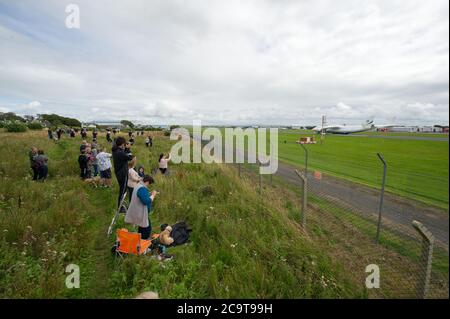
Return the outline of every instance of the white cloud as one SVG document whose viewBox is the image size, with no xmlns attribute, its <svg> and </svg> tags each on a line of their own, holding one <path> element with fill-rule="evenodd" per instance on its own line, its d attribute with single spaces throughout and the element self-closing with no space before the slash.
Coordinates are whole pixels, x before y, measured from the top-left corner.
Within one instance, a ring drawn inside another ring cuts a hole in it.
<svg viewBox="0 0 450 319">
<path fill-rule="evenodd" d="M 318 122 L 321 115 L 358 121 L 373 115 L 387 119 L 394 117 L 427 121 L 441 121 L 448 116 L 449 53 L 448 2 L 437 0 L 428 1 L 412 0 L 278 1 L 268 0 L 250 1 L 188 1 L 175 0 L 143 1 L 95 1 L 79 0 L 81 29 L 65 29 L 65 4 L 57 0 L 12 2 L 0 0 L 0 6 L 8 7 L 0 15 L 0 105 L 19 112 L 28 101 L 38 100 L 50 111 L 87 120 L 110 118 L 160 122 L 188 122 L 195 118 L 213 122 L 232 122 L 297 123 L 303 119 Z"/>
</svg>

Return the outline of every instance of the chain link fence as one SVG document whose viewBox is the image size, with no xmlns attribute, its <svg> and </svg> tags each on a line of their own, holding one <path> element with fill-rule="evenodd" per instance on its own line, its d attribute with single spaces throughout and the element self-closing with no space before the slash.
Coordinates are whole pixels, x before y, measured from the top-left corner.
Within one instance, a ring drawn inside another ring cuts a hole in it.
<svg viewBox="0 0 450 319">
<path fill-rule="evenodd" d="M 320 247 L 345 267 L 356 284 L 361 284 L 369 298 L 449 298 L 448 263 L 448 212 L 419 201 L 402 196 L 402 192 L 417 192 L 418 186 L 413 184 L 425 173 L 409 172 L 398 173 L 380 153 L 371 163 L 345 162 L 334 166 L 350 168 L 344 173 L 351 172 L 350 181 L 336 177 L 340 172 L 324 172 L 311 167 L 312 158 L 308 158 L 306 149 L 303 167 L 297 169 L 281 163 L 275 176 L 259 175 L 259 164 L 235 164 L 237 174 L 242 178 L 252 178 L 261 195 L 266 191 L 279 187 L 292 189 L 293 197 L 293 218 Z M 373 267 L 379 269 L 379 287 L 374 288 L 366 281 Z M 369 170 L 375 170 L 380 173 L 370 186 L 362 185 Z M 402 189 L 396 194 L 384 190 L 387 185 L 386 180 L 395 182 Z M 429 185 L 439 185 L 443 181 L 429 181 Z M 331 160 L 340 161 L 336 158 Z"/>
</svg>

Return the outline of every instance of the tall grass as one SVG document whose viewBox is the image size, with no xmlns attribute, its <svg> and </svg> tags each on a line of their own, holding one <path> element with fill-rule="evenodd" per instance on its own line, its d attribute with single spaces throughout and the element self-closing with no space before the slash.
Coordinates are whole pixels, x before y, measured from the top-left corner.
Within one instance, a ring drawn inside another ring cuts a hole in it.
<svg viewBox="0 0 450 319">
<path fill-rule="evenodd" d="M 365 289 L 351 281 L 348 273 L 311 241 L 289 217 L 290 210 L 284 206 L 281 193 L 269 193 L 260 198 L 252 182 L 238 177 L 225 166 L 197 164 L 171 165 L 171 174 L 167 176 L 156 175 L 155 187 L 160 193 L 154 204 L 154 211 L 151 216 L 154 231 L 158 232 L 160 223 L 173 223 L 184 220 L 193 228 L 190 244 L 168 249 L 176 256 L 174 260 L 164 263 L 148 256 L 129 256 L 122 260 L 116 258 L 109 252 L 115 237 L 107 238 L 106 231 L 114 211 L 117 192 L 117 184 L 111 189 L 92 188 L 78 178 L 77 158 L 80 140 L 64 138 L 56 143 L 47 139 L 44 132 L 28 132 L 23 134 L 1 133 L 0 142 L 4 157 L 0 164 L 0 297 L 37 298 L 128 298 L 146 290 L 155 290 L 164 298 L 332 298 L 366 297 Z M 137 155 L 139 165 L 144 165 L 147 172 L 156 167 L 156 161 L 160 152 L 169 152 L 170 142 L 162 136 L 157 136 L 151 149 L 145 148 L 143 137 L 138 137 L 132 151 Z M 27 152 L 32 145 L 43 148 L 49 157 L 49 179 L 43 183 L 31 181 Z M 79 265 L 81 270 L 81 286 L 78 290 L 65 288 L 65 267 L 71 263 Z M 134 228 L 124 224 L 122 215 L 116 227 Z M 99 137 L 100 143 L 107 146 L 103 135 Z"/>
</svg>

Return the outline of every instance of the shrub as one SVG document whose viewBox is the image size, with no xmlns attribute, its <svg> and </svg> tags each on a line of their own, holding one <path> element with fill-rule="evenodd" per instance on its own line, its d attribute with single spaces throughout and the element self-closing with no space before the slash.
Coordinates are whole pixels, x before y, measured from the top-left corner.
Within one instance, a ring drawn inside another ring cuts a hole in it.
<svg viewBox="0 0 450 319">
<path fill-rule="evenodd" d="M 5 124 L 6 131 L 9 132 L 23 132 L 27 131 L 27 127 L 24 123 L 17 121 L 13 121 Z"/>
<path fill-rule="evenodd" d="M 28 123 L 27 127 L 32 130 L 41 130 L 43 129 L 43 125 L 39 122 L 38 121 L 34 121 L 29 123 Z"/>
</svg>

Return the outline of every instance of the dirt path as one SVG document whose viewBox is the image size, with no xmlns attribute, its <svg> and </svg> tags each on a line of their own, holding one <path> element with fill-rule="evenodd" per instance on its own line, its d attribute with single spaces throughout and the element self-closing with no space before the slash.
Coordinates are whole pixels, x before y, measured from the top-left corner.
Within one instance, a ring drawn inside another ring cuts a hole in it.
<svg viewBox="0 0 450 319">
<path fill-rule="evenodd" d="M 386 219 L 393 223 L 400 224 L 409 228 L 413 220 L 417 220 L 423 223 L 434 235 L 439 242 L 448 248 L 449 240 L 449 217 L 447 212 L 438 209 L 424 204 L 420 202 L 385 193 L 383 212 L 383 219 Z M 315 194 L 319 194 L 343 202 L 361 212 L 367 214 L 378 214 L 379 200 L 379 196 L 380 192 L 375 189 L 366 186 L 329 176 L 323 175 L 320 180 L 314 178 L 312 172 L 309 172 L 308 177 L 309 191 Z M 294 171 L 295 167 L 284 163 L 280 163 L 276 175 L 287 181 L 301 186 L 301 182 Z"/>
</svg>

